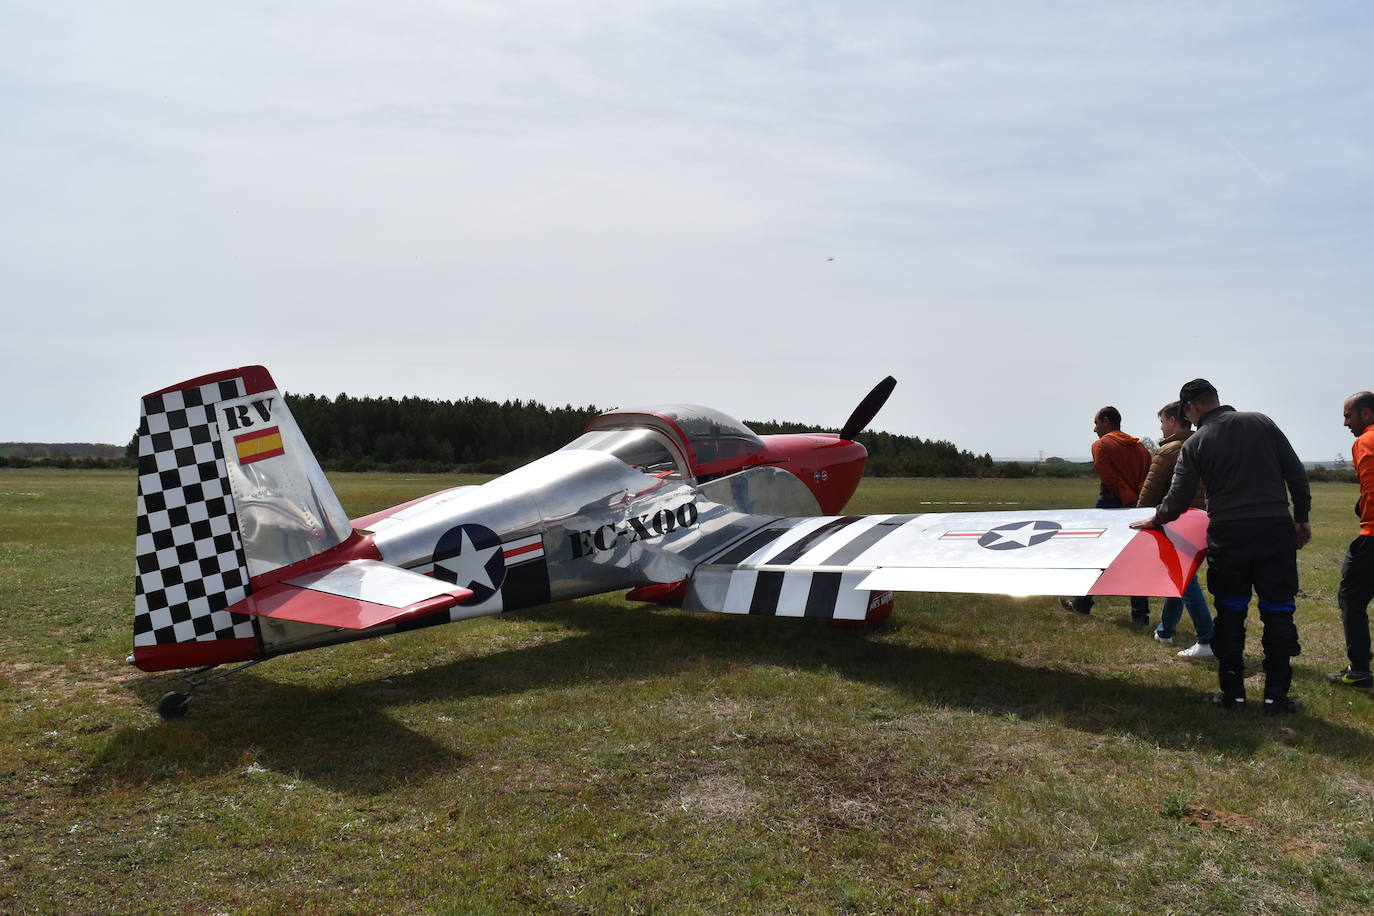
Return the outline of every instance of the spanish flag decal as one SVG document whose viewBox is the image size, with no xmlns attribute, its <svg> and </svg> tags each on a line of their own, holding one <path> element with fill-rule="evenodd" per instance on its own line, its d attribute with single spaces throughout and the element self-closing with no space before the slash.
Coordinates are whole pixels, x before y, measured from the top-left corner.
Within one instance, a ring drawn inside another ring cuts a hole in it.
<svg viewBox="0 0 1374 916">
<path fill-rule="evenodd" d="M 279 426 L 248 433 L 234 437 L 234 441 L 240 466 L 285 454 Z"/>
</svg>

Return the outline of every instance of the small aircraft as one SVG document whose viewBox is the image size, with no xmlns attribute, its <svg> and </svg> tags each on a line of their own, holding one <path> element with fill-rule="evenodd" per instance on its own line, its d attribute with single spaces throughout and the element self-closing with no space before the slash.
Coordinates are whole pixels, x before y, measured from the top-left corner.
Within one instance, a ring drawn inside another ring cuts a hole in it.
<svg viewBox="0 0 1374 916">
<path fill-rule="evenodd" d="M 896 385 L 890 376 L 873 389 L 839 432 L 760 436 L 720 411 L 684 404 L 615 410 L 591 419 L 582 435 L 561 449 L 481 485 L 455 487 L 359 518 L 348 519 L 266 368 L 250 365 L 198 377 L 144 396 L 140 421 L 133 664 L 146 672 L 192 668 L 186 692 L 168 692 L 158 705 L 164 719 L 184 716 L 196 688 L 278 655 L 627 588 L 629 597 L 693 610 L 877 624 L 892 611 L 892 590 L 1027 595 L 1180 595 L 1202 559 L 1207 515 L 1194 509 L 1161 531 L 1128 528 L 1151 510 L 1059 510 L 839 516 L 859 484 L 868 454 L 854 438 L 874 417 Z"/>
</svg>

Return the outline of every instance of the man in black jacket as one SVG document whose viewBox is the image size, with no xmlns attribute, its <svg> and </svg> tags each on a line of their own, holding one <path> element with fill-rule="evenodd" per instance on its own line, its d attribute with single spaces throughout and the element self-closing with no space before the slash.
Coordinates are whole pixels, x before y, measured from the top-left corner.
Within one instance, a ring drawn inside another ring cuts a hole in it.
<svg viewBox="0 0 1374 916">
<path fill-rule="evenodd" d="M 1220 690 L 1213 702 L 1232 710 L 1245 708 L 1244 668 L 1245 622 L 1252 589 L 1257 596 L 1263 634 L 1265 682 L 1264 713 L 1271 715 L 1297 711 L 1288 694 L 1292 676 L 1290 658 L 1301 653 L 1294 616 L 1298 579 L 1296 554 L 1311 538 L 1309 515 L 1311 500 L 1306 472 L 1284 434 L 1269 417 L 1220 405 L 1216 389 L 1206 379 L 1195 379 L 1181 387 L 1180 404 L 1185 416 L 1199 428 L 1180 450 L 1171 484 L 1153 518 L 1132 524 L 1138 528 L 1155 528 L 1173 520 L 1188 508 L 1200 481 L 1208 488 L 1207 582 L 1217 614 L 1212 646 L 1217 658 Z"/>
</svg>

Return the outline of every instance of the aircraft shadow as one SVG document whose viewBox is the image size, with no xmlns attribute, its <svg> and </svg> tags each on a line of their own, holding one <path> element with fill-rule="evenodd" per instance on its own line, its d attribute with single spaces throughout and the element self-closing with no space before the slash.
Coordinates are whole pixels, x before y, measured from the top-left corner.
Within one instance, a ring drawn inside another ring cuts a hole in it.
<svg viewBox="0 0 1374 916">
<path fill-rule="evenodd" d="M 766 664 L 802 670 L 837 672 L 847 679 L 892 689 L 924 704 L 953 707 L 993 715 L 1014 714 L 1020 718 L 1052 720 L 1080 731 L 1103 734 L 1128 734 L 1174 749 L 1200 748 L 1245 756 L 1277 738 L 1279 728 L 1287 728 L 1324 754 L 1341 758 L 1374 752 L 1374 738 L 1360 730 L 1324 721 L 1307 713 L 1275 719 L 1260 716 L 1258 708 L 1233 716 L 1210 705 L 1210 692 L 1186 685 L 1155 685 L 1024 664 L 977 653 L 895 644 L 870 638 L 865 630 L 838 630 L 818 621 L 657 613 L 586 603 L 554 606 L 531 613 L 584 629 L 586 636 L 610 643 L 625 642 L 623 652 L 611 652 L 601 646 L 575 650 L 583 664 L 588 656 L 607 658 L 607 679 L 633 679 L 665 668 L 663 656 L 643 656 L 646 640 L 682 640 L 688 644 L 687 656 L 676 661 L 679 667 L 702 664 L 703 658 L 718 666 Z M 920 627 L 919 615 L 898 612 L 888 626 Z M 1298 694 L 1307 680 L 1320 676 L 1295 663 Z M 547 679 L 518 687 L 553 686 Z M 1248 671 L 1258 670 L 1257 660 L 1247 658 Z M 584 666 L 575 671 L 586 681 Z"/>
<path fill-rule="evenodd" d="M 312 688 L 276 682 L 250 671 L 202 689 L 186 719 L 118 733 L 86 775 L 92 783 L 148 781 L 152 773 L 207 775 L 254 763 L 344 792 L 372 794 L 465 766 L 471 758 L 415 732 L 386 714 L 394 706 L 593 684 L 611 685 L 703 666 L 770 665 L 801 670 L 838 672 L 843 678 L 892 689 L 924 704 L 1052 721 L 1089 733 L 1135 736 L 1163 746 L 1246 756 L 1288 731 L 1284 738 L 1341 758 L 1374 753 L 1374 740 L 1358 730 L 1305 715 L 1270 720 L 1253 710 L 1237 716 L 1218 711 L 1193 687 L 1151 685 L 1027 665 L 974 653 L 898 645 L 870 638 L 864 630 L 837 630 L 817 621 L 690 615 L 580 601 L 520 613 L 521 618 L 554 620 L 577 631 L 562 639 L 336 687 Z M 150 703 L 177 683 L 165 674 L 131 681 L 131 689 Z M 909 614 L 895 626 L 920 626 Z M 366 733 L 366 747 L 359 747 L 358 734 Z"/>
<path fill-rule="evenodd" d="M 386 713 L 392 704 L 419 701 L 424 695 L 414 689 L 379 681 L 325 688 L 310 688 L 243 673 L 197 691 L 190 715 L 184 719 L 118 731 L 87 770 L 81 782 L 91 788 L 113 784 L 138 784 L 182 777 L 209 777 L 236 770 L 251 772 L 254 766 L 305 780 L 343 793 L 369 795 L 391 791 L 401 785 L 463 768 L 470 758 L 405 726 Z M 181 681 L 161 673 L 129 682 L 131 691 L 152 706 L 167 689 L 185 689 Z M 388 678 L 404 685 L 404 677 Z"/>
</svg>

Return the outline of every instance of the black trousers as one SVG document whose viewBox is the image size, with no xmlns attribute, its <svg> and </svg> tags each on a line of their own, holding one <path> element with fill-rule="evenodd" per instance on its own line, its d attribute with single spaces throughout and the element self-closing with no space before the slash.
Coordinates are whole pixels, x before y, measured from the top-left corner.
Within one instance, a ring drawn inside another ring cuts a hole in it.
<svg viewBox="0 0 1374 916">
<path fill-rule="evenodd" d="M 1150 612 L 1148 598 L 1142 596 L 1130 597 L 1130 605 L 1133 619 L 1148 622 Z M 1120 509 L 1125 508 L 1120 499 L 1114 494 L 1107 491 L 1104 485 L 1094 508 Z M 1074 603 L 1080 613 L 1090 613 L 1094 605 L 1094 598 L 1090 596 L 1082 596 L 1074 599 Z"/>
<path fill-rule="evenodd" d="M 1371 648 L 1368 614 L 1368 606 L 1374 598 L 1374 537 L 1362 535 L 1351 541 L 1342 563 L 1340 583 L 1337 596 L 1351 671 L 1366 672 L 1370 670 Z"/>
<path fill-rule="evenodd" d="M 1292 677 L 1290 658 L 1300 654 L 1301 649 L 1294 619 L 1296 593 L 1298 589 L 1296 533 L 1291 518 L 1282 518 L 1213 522 L 1209 525 L 1207 585 L 1217 614 L 1212 646 L 1217 658 L 1220 691 L 1228 697 L 1245 697 L 1244 676 L 1245 623 L 1252 591 L 1257 598 L 1263 631 L 1262 640 L 1266 697 L 1279 699 L 1287 697 Z"/>
</svg>

